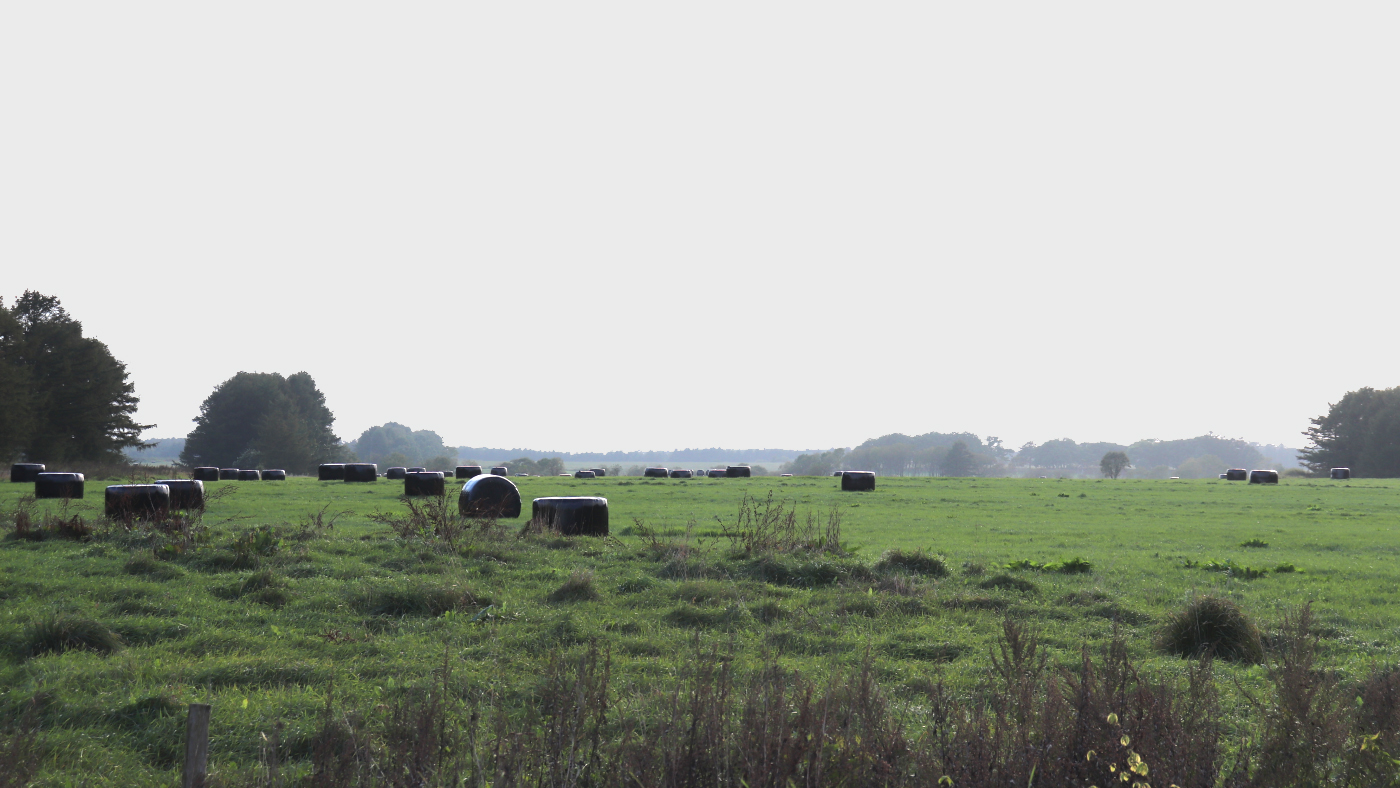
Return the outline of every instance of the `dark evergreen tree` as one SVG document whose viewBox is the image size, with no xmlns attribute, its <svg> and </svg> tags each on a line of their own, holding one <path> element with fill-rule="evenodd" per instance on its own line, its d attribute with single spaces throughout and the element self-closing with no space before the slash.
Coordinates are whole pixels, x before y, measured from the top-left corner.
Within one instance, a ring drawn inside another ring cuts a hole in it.
<svg viewBox="0 0 1400 788">
<path fill-rule="evenodd" d="M 189 435 L 180 459 L 185 466 L 256 467 L 281 468 L 294 473 L 311 473 L 319 463 L 341 460 L 345 451 L 331 428 L 335 417 L 325 404 L 325 399 L 308 373 L 300 372 L 285 378 L 281 374 L 240 372 L 216 388 L 202 404 L 195 428 Z"/>
<path fill-rule="evenodd" d="M 1336 403 L 1331 405 L 1327 414 L 1310 420 L 1313 425 L 1304 433 L 1313 444 L 1300 452 L 1301 463 L 1315 474 L 1326 475 L 1332 467 L 1349 467 L 1355 477 L 1400 478 L 1400 388 L 1378 390 L 1367 387 L 1346 394 Z"/>
<path fill-rule="evenodd" d="M 943 475 L 953 477 L 960 477 L 973 476 L 977 468 L 976 459 L 966 443 L 958 440 L 948 451 L 943 460 Z"/>
<path fill-rule="evenodd" d="M 67 314 L 57 298 L 28 290 L 7 310 L 0 306 L 0 401 L 0 454 L 53 464 L 77 461 L 121 461 L 121 449 L 143 445 L 139 433 L 153 425 L 140 425 L 133 419 L 138 401 L 124 364 L 114 358 L 104 342 L 82 335 L 82 325 Z"/>
</svg>

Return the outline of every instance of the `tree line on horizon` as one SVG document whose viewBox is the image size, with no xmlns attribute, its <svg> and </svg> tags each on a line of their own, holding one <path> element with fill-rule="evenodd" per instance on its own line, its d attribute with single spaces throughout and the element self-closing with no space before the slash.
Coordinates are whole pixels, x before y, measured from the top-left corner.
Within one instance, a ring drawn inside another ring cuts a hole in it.
<svg viewBox="0 0 1400 788">
<path fill-rule="evenodd" d="M 138 425 L 134 417 L 139 398 L 124 366 L 99 339 L 83 336 L 82 324 L 69 315 L 55 297 L 27 290 L 8 307 L 0 299 L 0 459 L 61 463 L 125 461 L 123 452 L 148 446 L 139 436 L 153 425 Z M 1021 468 L 1091 472 L 1108 453 L 1125 453 L 1135 470 L 1149 474 L 1175 468 L 1177 475 L 1214 476 L 1223 467 L 1257 468 L 1271 461 L 1253 443 L 1209 434 L 1181 440 L 1144 440 L 1127 445 L 1059 439 L 1008 450 L 996 436 L 932 432 L 914 436 L 896 433 L 868 440 L 855 448 L 818 451 L 691 449 L 662 452 L 561 453 L 553 457 L 518 449 L 510 463 L 542 474 L 563 472 L 564 462 L 595 462 L 603 468 L 607 459 L 704 464 L 728 460 L 735 463 L 795 454 L 778 469 L 783 473 L 826 475 L 843 468 L 873 470 L 884 475 L 1005 475 Z M 178 458 L 184 466 L 280 467 L 294 473 L 311 473 L 319 463 L 358 460 L 388 465 L 434 465 L 446 470 L 461 461 L 460 447 L 448 447 L 437 433 L 390 422 L 366 430 L 352 442 L 343 442 L 333 431 L 334 416 L 311 376 L 304 371 L 292 374 L 240 372 L 218 385 L 204 401 Z M 1364 388 L 1347 393 L 1305 431 L 1311 445 L 1299 452 L 1300 464 L 1314 474 L 1325 475 L 1331 467 L 1349 467 L 1356 477 L 1400 477 L 1400 388 Z"/>
</svg>

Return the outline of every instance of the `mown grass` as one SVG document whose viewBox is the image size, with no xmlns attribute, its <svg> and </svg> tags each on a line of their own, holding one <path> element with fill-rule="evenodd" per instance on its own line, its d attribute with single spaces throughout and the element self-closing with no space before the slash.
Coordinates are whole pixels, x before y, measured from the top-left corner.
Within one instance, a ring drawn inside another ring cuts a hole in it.
<svg viewBox="0 0 1400 788">
<path fill-rule="evenodd" d="M 210 483 L 238 491 L 212 502 L 201 528 L 126 531 L 101 525 L 101 484 L 61 515 L 66 524 L 79 516 L 93 534 L 14 538 L 0 539 L 0 729 L 26 714 L 37 717 L 45 746 L 44 778 L 57 785 L 100 773 L 125 786 L 175 783 L 183 703 L 214 703 L 213 768 L 233 784 L 267 762 L 266 738 L 278 727 L 286 774 L 303 776 L 331 688 L 339 708 L 369 710 L 431 683 L 446 659 L 460 682 L 524 710 L 549 659 L 591 648 L 609 650 L 614 681 L 638 692 L 675 686 L 682 656 L 723 647 L 737 670 L 754 670 L 769 658 L 812 678 L 848 672 L 870 654 L 875 679 L 894 695 L 938 681 L 967 697 L 980 692 L 992 665 L 989 655 L 1007 617 L 1039 624 L 1041 647 L 1054 666 L 1074 667 L 1084 643 L 1098 649 L 1117 632 L 1141 670 L 1163 677 L 1183 676 L 1187 663 L 1168 652 L 1197 653 L 1195 645 L 1167 646 L 1166 626 L 1194 599 L 1225 599 L 1257 624 L 1265 651 L 1285 612 L 1311 600 L 1329 669 L 1356 679 L 1397 660 L 1400 629 L 1400 483 L 1288 481 L 1274 488 L 1212 481 L 882 479 L 874 492 L 842 494 L 837 479 L 797 477 L 682 481 L 517 479 L 523 496 L 600 494 L 610 498 L 613 539 L 516 536 L 519 523 L 451 540 L 395 532 L 382 517 L 402 514 L 399 483 L 357 485 L 296 479 L 283 483 Z M 840 547 L 821 537 L 794 551 L 729 539 L 744 494 L 763 499 L 769 492 L 821 517 L 840 506 Z M 1263 686 L 1265 670 L 1244 660 L 1215 668 L 1226 698 Z M 1225 703 L 1222 724 L 1244 733 L 1257 722 L 1248 703 Z M 29 485 L 0 484 L 0 519 L 9 523 Z M 58 505 L 32 503 L 31 534 Z M 327 513 L 347 512 L 327 528 Z"/>
</svg>

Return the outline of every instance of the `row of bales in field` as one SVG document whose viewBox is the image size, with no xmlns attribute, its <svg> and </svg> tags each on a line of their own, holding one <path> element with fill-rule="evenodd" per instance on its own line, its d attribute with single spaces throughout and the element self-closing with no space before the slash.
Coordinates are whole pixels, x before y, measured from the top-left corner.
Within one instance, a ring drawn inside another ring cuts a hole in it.
<svg viewBox="0 0 1400 788">
<path fill-rule="evenodd" d="M 264 470 L 254 469 L 222 468 L 206 466 L 193 468 L 191 475 L 193 480 L 200 481 L 283 481 L 287 480 L 287 472 L 282 469 L 270 469 Z"/>
<path fill-rule="evenodd" d="M 1275 470 L 1248 470 L 1240 468 L 1232 468 L 1219 475 L 1219 479 L 1230 481 L 1247 481 L 1251 484 L 1279 484 L 1280 474 Z M 1349 480 L 1351 476 L 1350 468 L 1331 468 L 1330 473 L 1330 480 Z"/>
<path fill-rule="evenodd" d="M 643 478 L 674 478 L 685 479 L 701 477 L 714 478 L 751 478 L 751 466 L 741 465 L 706 470 L 676 469 L 670 469 L 662 467 L 648 467 L 643 470 Z"/>
</svg>

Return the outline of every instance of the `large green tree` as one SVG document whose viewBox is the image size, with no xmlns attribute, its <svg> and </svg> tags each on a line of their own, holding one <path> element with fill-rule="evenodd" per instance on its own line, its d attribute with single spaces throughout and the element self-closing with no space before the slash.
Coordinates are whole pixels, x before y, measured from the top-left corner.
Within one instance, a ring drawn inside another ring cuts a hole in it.
<svg viewBox="0 0 1400 788">
<path fill-rule="evenodd" d="M 1302 450 L 1300 456 L 1301 463 L 1314 473 L 1325 474 L 1333 467 L 1349 467 L 1357 477 L 1400 477 L 1400 387 L 1380 390 L 1367 387 L 1345 394 L 1339 402 L 1331 405 L 1327 414 L 1310 420 L 1312 425 L 1305 433 L 1312 445 Z"/>
<path fill-rule="evenodd" d="M 76 461 L 120 461 L 123 448 L 141 446 L 140 433 L 151 426 L 136 423 L 134 416 L 138 401 L 124 364 L 116 359 L 102 341 L 82 335 L 82 325 L 65 311 L 57 298 L 26 290 L 9 309 L 0 302 L 0 456 L 54 464 Z"/>
<path fill-rule="evenodd" d="M 334 416 L 325 403 L 325 398 L 307 372 L 300 372 L 285 378 L 281 374 L 240 372 L 218 386 L 201 405 L 201 412 L 180 456 L 181 463 L 190 467 L 200 466 L 281 468 L 293 473 L 311 473 L 318 464 L 343 459 L 344 448 L 332 430 Z"/>
<path fill-rule="evenodd" d="M 1105 477 L 1116 479 L 1130 466 L 1130 460 L 1127 454 L 1121 451 L 1111 451 L 1104 454 L 1100 461 L 1100 470 Z"/>
<path fill-rule="evenodd" d="M 437 433 L 430 430 L 414 430 L 396 422 L 389 422 L 383 425 L 367 428 L 354 443 L 353 448 L 362 462 L 373 462 L 386 465 L 391 454 L 399 454 L 406 458 L 406 464 L 412 466 L 423 465 L 431 459 L 447 456 L 455 461 L 458 452 L 455 448 L 449 449 Z"/>
</svg>

